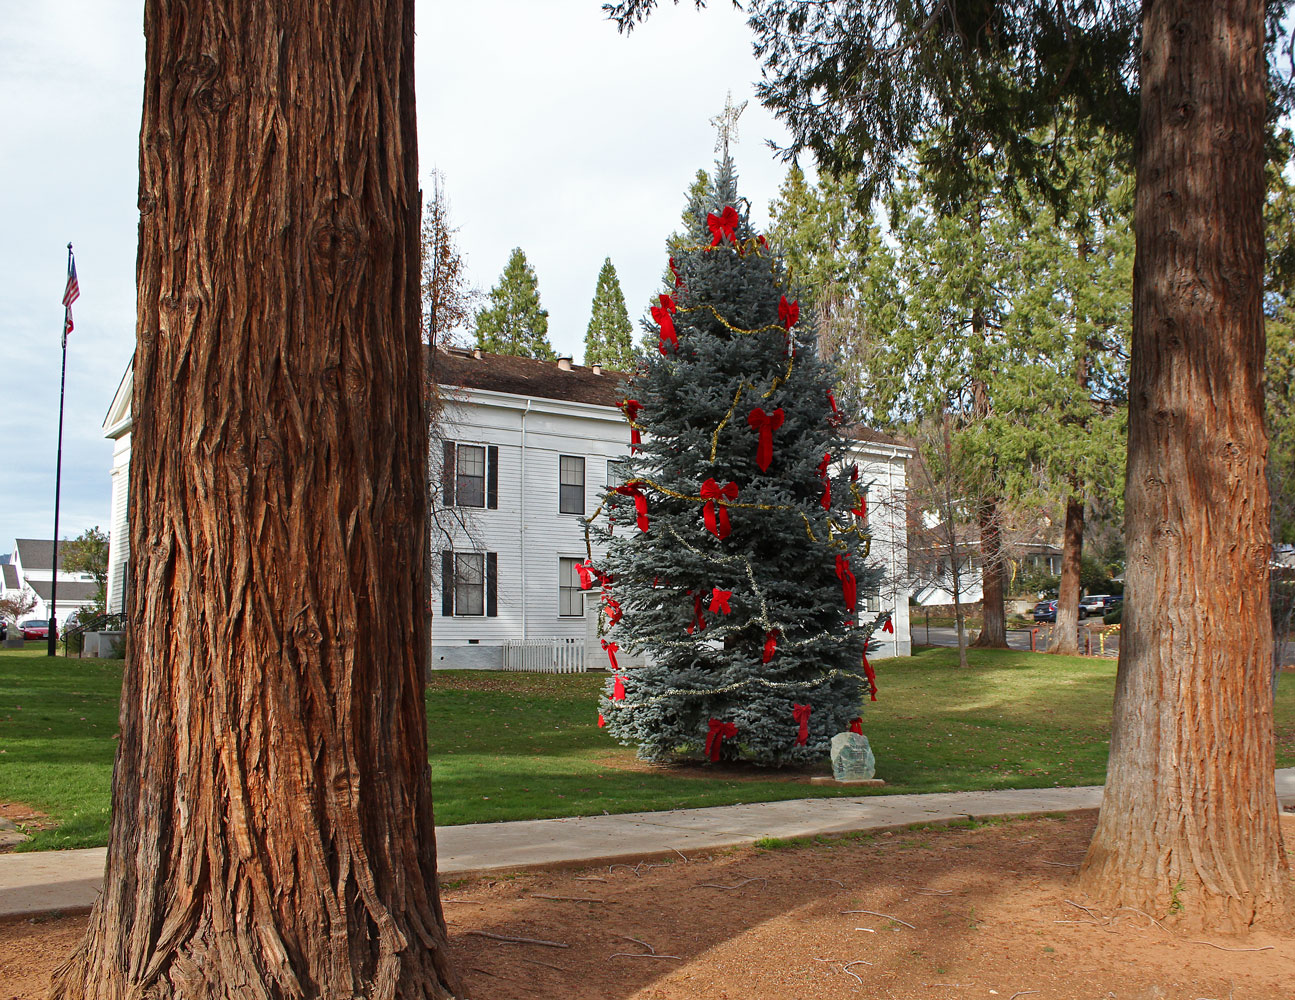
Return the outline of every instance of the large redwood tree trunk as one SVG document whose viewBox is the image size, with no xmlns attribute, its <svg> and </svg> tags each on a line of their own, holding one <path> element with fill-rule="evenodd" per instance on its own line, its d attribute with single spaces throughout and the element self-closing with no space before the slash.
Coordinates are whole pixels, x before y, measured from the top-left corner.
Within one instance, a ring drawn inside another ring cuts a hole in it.
<svg viewBox="0 0 1295 1000">
<path fill-rule="evenodd" d="M 1127 584 L 1108 780 L 1099 823 L 1081 872 L 1082 885 L 1098 900 L 1219 927 L 1290 921 L 1291 886 L 1275 794 L 1268 583 L 1269 536 L 1262 384 L 1264 337 L 1261 301 L 1263 275 L 1264 5 L 1262 0 L 1147 0 L 1144 6 L 1141 121 L 1138 147 L 1133 345 L 1126 496 Z"/>
<path fill-rule="evenodd" d="M 1056 617 L 1049 653 L 1073 655 L 1078 654 L 1078 641 L 1080 584 L 1084 522 L 1084 502 L 1082 497 L 1072 496 L 1067 500 L 1064 528 L 1062 558 Z"/>
<path fill-rule="evenodd" d="M 413 0 L 195 0 L 148 0 L 145 7 L 146 69 L 140 164 L 140 230 L 130 535 L 135 570 L 106 880 L 82 946 L 56 976 L 54 996 L 67 998 L 443 998 L 455 993 L 438 893 L 420 658 L 425 638 L 426 431 L 419 332 L 418 193 L 413 72 Z"/>
<path fill-rule="evenodd" d="M 1000 505 L 997 497 L 991 497 L 982 502 L 979 517 L 980 546 L 982 565 L 982 629 L 972 644 L 976 648 L 1007 648 L 1002 546 L 1000 522 Z"/>
</svg>

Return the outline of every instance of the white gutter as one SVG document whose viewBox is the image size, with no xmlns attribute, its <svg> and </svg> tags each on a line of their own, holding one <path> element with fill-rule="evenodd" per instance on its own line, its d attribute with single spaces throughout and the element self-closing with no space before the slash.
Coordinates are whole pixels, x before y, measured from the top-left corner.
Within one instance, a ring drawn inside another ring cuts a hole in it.
<svg viewBox="0 0 1295 1000">
<path fill-rule="evenodd" d="M 519 524 L 520 577 L 521 595 L 522 640 L 526 640 L 528 635 L 526 568 L 526 536 L 525 507 L 527 495 L 526 478 L 526 416 L 531 410 L 532 400 L 528 398 L 524 409 L 521 414 L 521 456 Z"/>
</svg>

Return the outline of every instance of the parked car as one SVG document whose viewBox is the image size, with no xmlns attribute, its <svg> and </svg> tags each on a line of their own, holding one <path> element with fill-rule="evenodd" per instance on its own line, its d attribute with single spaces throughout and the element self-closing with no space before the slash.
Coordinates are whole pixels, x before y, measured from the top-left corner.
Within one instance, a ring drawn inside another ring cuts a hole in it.
<svg viewBox="0 0 1295 1000">
<path fill-rule="evenodd" d="M 42 620 L 32 619 L 21 623 L 19 627 L 23 638 L 26 639 L 47 639 L 49 635 L 49 620 Z"/>
<path fill-rule="evenodd" d="M 3 641 L 7 639 L 7 632 L 8 628 L 7 624 L 4 620 L 0 619 L 0 641 Z"/>
<path fill-rule="evenodd" d="M 1036 622 L 1055 622 L 1057 614 L 1057 600 L 1039 602 L 1033 609 L 1033 620 Z"/>
<path fill-rule="evenodd" d="M 1080 604 L 1080 618 L 1092 615 L 1104 615 L 1123 603 L 1122 595 L 1090 595 L 1081 599 Z"/>
</svg>

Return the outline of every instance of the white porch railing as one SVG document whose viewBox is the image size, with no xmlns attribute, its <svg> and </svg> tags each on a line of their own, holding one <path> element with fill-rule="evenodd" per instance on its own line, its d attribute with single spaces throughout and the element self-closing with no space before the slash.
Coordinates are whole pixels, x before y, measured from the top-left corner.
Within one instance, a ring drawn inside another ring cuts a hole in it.
<svg viewBox="0 0 1295 1000">
<path fill-rule="evenodd" d="M 515 671 L 561 673 L 582 672 L 586 670 L 585 656 L 586 646 L 584 639 L 566 638 L 555 638 L 544 640 L 507 640 L 504 644 L 504 669 Z"/>
</svg>

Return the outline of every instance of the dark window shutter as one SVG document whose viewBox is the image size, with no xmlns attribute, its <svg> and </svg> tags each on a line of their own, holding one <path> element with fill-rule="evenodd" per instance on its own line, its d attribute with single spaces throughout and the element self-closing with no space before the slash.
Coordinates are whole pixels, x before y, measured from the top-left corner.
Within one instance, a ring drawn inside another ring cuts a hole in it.
<svg viewBox="0 0 1295 1000">
<path fill-rule="evenodd" d="M 487 450 L 487 508 L 492 509 L 498 509 L 498 446 L 489 446 Z"/>
<path fill-rule="evenodd" d="M 442 617 L 453 617 L 454 588 L 454 557 L 452 551 L 443 551 L 441 555 L 442 595 Z"/>
<path fill-rule="evenodd" d="M 456 473 L 455 446 L 454 442 L 446 441 L 444 445 L 443 480 L 443 502 L 445 506 L 453 506 L 455 502 L 455 477 Z"/>
<path fill-rule="evenodd" d="M 496 617 L 498 613 L 497 588 L 497 553 L 489 552 L 486 555 L 486 617 Z"/>
</svg>

